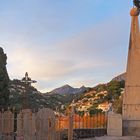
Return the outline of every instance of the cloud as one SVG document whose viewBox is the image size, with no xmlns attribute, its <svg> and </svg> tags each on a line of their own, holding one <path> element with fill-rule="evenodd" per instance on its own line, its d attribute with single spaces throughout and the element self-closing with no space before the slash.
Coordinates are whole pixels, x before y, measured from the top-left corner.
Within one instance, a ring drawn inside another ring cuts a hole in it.
<svg viewBox="0 0 140 140">
<path fill-rule="evenodd" d="M 12 51 L 8 57 L 9 58 L 8 63 L 10 64 L 9 67 L 10 71 L 15 75 L 21 75 L 23 72 L 28 71 L 34 76 L 37 78 L 45 79 L 47 80 L 63 77 L 68 75 L 71 73 L 76 73 L 76 71 L 80 71 L 88 69 L 90 69 L 99 65 L 101 65 L 100 62 L 89 63 L 90 62 L 86 60 L 81 62 L 79 60 L 75 60 L 76 56 L 78 59 L 79 55 L 75 56 L 70 54 L 70 57 L 65 55 L 64 52 L 59 52 L 54 54 L 56 55 L 50 55 L 48 56 L 43 53 L 45 52 L 39 52 L 39 53 L 32 50 L 29 51 L 27 48 L 18 48 L 13 51 Z M 79 59 L 81 59 L 80 57 Z"/>
<path fill-rule="evenodd" d="M 123 70 L 125 66 L 124 66 L 127 49 L 128 31 L 129 25 L 126 26 L 126 22 L 122 22 L 126 15 L 117 16 L 108 18 L 103 22 L 97 25 L 94 25 L 76 33 L 77 34 L 62 39 L 56 42 L 54 37 L 54 43 L 48 45 L 47 41 L 37 43 L 34 38 L 27 34 L 11 34 L 8 36 L 5 34 L 0 44 L 4 47 L 7 53 L 8 57 L 8 70 L 11 78 L 22 78 L 24 74 L 27 70 L 32 78 L 40 82 L 38 84 L 39 89 L 53 88 L 59 86 L 62 84 L 67 83 L 76 86 L 84 85 L 84 84 L 93 86 L 93 84 L 110 79 L 112 75 Z"/>
</svg>

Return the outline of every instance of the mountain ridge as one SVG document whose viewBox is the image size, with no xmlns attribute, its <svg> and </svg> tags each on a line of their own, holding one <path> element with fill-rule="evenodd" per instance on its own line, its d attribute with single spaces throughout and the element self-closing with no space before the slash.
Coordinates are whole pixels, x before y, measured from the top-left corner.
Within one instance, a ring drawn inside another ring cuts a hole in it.
<svg viewBox="0 0 140 140">
<path fill-rule="evenodd" d="M 54 94 L 59 94 L 63 95 L 68 94 L 73 94 L 82 93 L 86 91 L 87 89 L 87 87 L 83 86 L 82 86 L 79 88 L 75 88 L 67 84 L 63 86 L 62 86 L 51 91 L 46 93 L 47 94 L 51 94 L 49 95 Z"/>
<path fill-rule="evenodd" d="M 121 74 L 120 74 L 112 79 L 112 81 L 120 81 L 118 82 L 122 81 L 125 81 L 126 77 L 126 72 Z"/>
<path fill-rule="evenodd" d="M 44 93 L 39 92 L 37 89 L 32 86 L 29 87 L 28 92 L 28 99 L 30 106 L 31 109 L 45 107 L 50 108 L 54 110 L 58 110 L 63 112 L 71 105 L 73 100 L 75 101 L 75 104 L 79 110 L 80 111 L 85 110 L 87 111 L 97 109 L 95 105 L 99 105 L 106 102 L 109 100 L 115 101 L 113 100 L 116 99 L 120 101 L 119 98 L 124 90 L 124 85 L 125 81 L 124 80 L 120 81 L 121 79 L 119 75 L 117 79 L 115 76 L 115 79 L 110 81 L 110 82 L 102 84 L 98 84 L 97 86 L 91 87 L 86 88 L 88 87 L 83 86 L 79 88 L 74 88 L 69 85 L 65 85 L 59 88 L 54 89 L 52 94 Z M 10 99 L 10 108 L 15 107 L 19 111 L 22 107 L 22 99 L 23 95 L 26 91 L 25 90 L 25 85 L 18 80 L 10 80 L 9 88 L 10 92 L 9 101 Z M 82 107 L 82 106 L 85 108 L 79 108 Z"/>
</svg>

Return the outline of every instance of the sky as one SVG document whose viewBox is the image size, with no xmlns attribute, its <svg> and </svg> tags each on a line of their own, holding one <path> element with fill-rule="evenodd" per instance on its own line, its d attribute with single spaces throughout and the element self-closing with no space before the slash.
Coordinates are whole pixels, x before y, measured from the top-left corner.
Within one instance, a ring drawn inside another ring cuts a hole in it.
<svg viewBox="0 0 140 140">
<path fill-rule="evenodd" d="M 115 76 L 124 72 L 126 68 L 130 28 L 131 18 L 129 13 L 132 6 L 132 0 L 59 0 L 0 0 L 0 45 L 4 50 L 7 55 L 7 67 L 10 79 L 21 79 L 27 70 L 29 76 L 37 81 L 36 88 L 42 92 L 46 92 L 63 85 L 68 84 L 74 87 L 80 87 L 83 85 L 90 87 L 96 86 L 96 84 L 108 82 Z"/>
</svg>

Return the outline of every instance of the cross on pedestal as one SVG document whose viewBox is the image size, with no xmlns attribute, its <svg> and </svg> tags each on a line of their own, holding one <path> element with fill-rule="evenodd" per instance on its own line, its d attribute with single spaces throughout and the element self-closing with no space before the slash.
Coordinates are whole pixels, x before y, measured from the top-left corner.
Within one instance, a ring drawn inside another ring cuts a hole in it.
<svg viewBox="0 0 140 140">
<path fill-rule="evenodd" d="M 133 0 L 134 5 L 140 10 L 140 0 Z"/>
<path fill-rule="evenodd" d="M 30 107 L 28 102 L 28 98 L 29 88 L 30 87 L 32 83 L 36 83 L 36 81 L 31 79 L 32 78 L 28 77 L 28 73 L 26 71 L 25 75 L 26 76 L 22 78 L 21 82 L 24 83 L 25 88 L 23 96 L 23 104 L 22 105 L 23 109 L 29 109 Z"/>
</svg>

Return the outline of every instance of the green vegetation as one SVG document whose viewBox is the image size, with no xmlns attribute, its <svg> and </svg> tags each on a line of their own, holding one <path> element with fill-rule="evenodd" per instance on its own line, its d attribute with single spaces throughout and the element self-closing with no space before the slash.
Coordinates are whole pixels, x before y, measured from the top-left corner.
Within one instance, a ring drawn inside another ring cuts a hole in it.
<svg viewBox="0 0 140 140">
<path fill-rule="evenodd" d="M 111 82 L 107 84 L 107 88 L 108 96 L 107 95 L 108 100 L 109 100 L 113 101 L 119 98 L 121 94 L 122 89 L 120 88 L 124 88 L 124 85 L 122 85 L 122 82 L 112 81 Z"/>
<path fill-rule="evenodd" d="M 93 106 L 92 106 L 88 109 L 89 111 L 89 113 L 91 116 L 102 112 L 104 111 L 101 109 L 97 109 L 98 105 L 99 104 L 93 104 Z"/>
<path fill-rule="evenodd" d="M 9 89 L 8 91 L 9 78 L 6 67 L 6 62 L 7 64 L 6 60 L 7 62 L 7 57 L 5 53 L 4 55 L 4 52 L 2 48 L 0 46 L 0 108 L 7 108 L 7 107 L 9 103 Z"/>
<path fill-rule="evenodd" d="M 78 111 L 77 114 L 80 114 L 78 115 L 82 117 L 83 116 L 85 112 L 83 111 Z"/>
<path fill-rule="evenodd" d="M 123 81 L 117 81 L 113 80 L 108 83 L 106 84 L 101 84 L 93 88 L 89 91 L 85 93 L 78 97 L 76 101 L 81 101 L 81 105 L 82 103 L 85 104 L 89 102 L 92 103 L 92 107 L 91 105 L 88 109 L 88 111 L 91 115 L 94 114 L 104 111 L 98 108 L 99 104 L 105 103 L 107 102 L 111 102 L 113 105 L 113 111 L 117 113 L 121 113 L 122 107 L 122 91 L 124 90 L 125 82 Z M 91 101 L 89 100 L 92 99 Z M 94 101 L 93 99 L 94 97 Z"/>
<path fill-rule="evenodd" d="M 90 110 L 89 112 L 91 116 L 99 113 L 102 113 L 104 111 L 101 109 L 92 109 L 94 110 Z"/>
<path fill-rule="evenodd" d="M 112 102 L 113 104 L 113 110 L 118 113 L 121 113 L 122 103 L 122 101 L 121 94 L 124 88 L 124 81 L 119 82 L 117 81 L 112 81 L 106 84 L 99 85 L 93 88 L 89 88 L 87 92 L 83 93 L 71 94 L 67 94 L 63 95 L 59 94 L 45 94 L 45 95 L 39 92 L 35 88 L 31 86 L 28 91 L 28 101 L 30 104 L 30 108 L 34 109 L 35 108 L 39 108 L 46 107 L 50 108 L 54 110 L 58 110 L 63 113 L 65 113 L 66 110 L 74 99 L 75 103 L 76 103 L 79 101 L 84 104 L 89 103 L 90 103 L 93 105 L 89 107 L 87 111 L 92 115 L 103 111 L 100 109 L 98 109 L 98 105 L 107 102 Z M 18 80 L 12 80 L 14 81 L 10 81 L 9 87 L 10 91 L 10 97 L 9 95 L 10 102 L 10 106 L 11 108 L 15 107 L 18 110 L 22 108 L 22 102 L 23 102 L 22 98 L 25 91 L 24 90 L 24 85 Z M 84 111 L 78 111 L 77 113 L 82 116 L 84 113 Z M 94 97 L 94 101 L 93 99 Z"/>
</svg>

